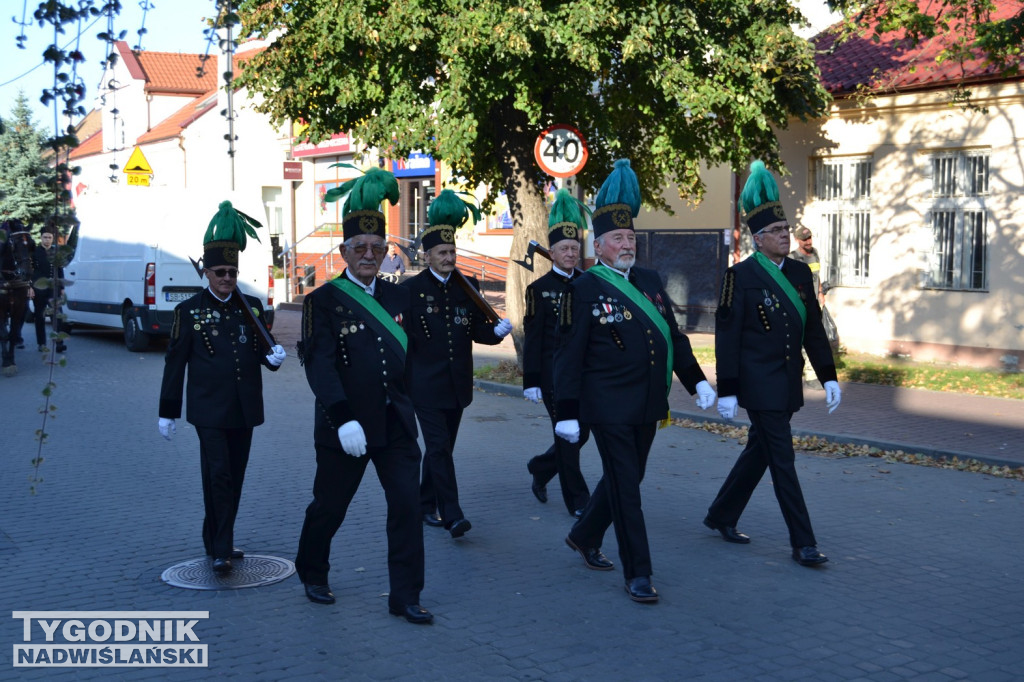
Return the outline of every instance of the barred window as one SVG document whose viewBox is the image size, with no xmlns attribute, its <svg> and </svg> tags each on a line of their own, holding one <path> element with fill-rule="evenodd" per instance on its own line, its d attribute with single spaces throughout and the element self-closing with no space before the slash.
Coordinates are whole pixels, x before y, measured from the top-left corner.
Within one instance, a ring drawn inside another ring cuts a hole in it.
<svg viewBox="0 0 1024 682">
<path fill-rule="evenodd" d="M 923 284 L 927 287 L 961 290 L 983 290 L 987 288 L 987 268 L 988 214 L 984 201 L 990 193 L 990 159 L 987 151 L 954 151 L 933 154 L 930 158 L 932 206 L 926 217 L 925 229 L 930 231 L 931 248 L 925 255 L 926 263 L 923 274 Z"/>
<path fill-rule="evenodd" d="M 823 157 L 812 160 L 812 194 L 820 219 L 815 234 L 822 261 L 822 279 L 832 286 L 843 285 L 862 286 L 867 284 L 869 276 L 872 208 L 871 201 L 873 162 L 871 157 Z M 813 222 L 807 227 L 815 228 Z"/>
</svg>

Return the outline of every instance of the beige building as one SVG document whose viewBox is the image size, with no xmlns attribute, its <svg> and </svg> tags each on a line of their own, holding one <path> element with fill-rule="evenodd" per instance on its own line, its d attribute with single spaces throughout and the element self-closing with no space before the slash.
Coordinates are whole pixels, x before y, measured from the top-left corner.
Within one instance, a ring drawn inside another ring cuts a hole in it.
<svg viewBox="0 0 1024 682">
<path fill-rule="evenodd" d="M 795 122 L 779 135 L 782 157 L 792 175 L 782 180 L 782 198 L 791 220 L 810 228 L 823 262 L 823 278 L 833 286 L 826 299 L 847 348 L 879 354 L 901 354 L 920 360 L 954 361 L 965 364 L 1015 368 L 1024 349 L 1024 132 L 1024 80 L 1002 78 L 979 62 L 964 65 L 974 108 L 963 108 L 950 101 L 960 72 L 955 65 L 934 66 L 935 44 L 912 50 L 898 50 L 891 34 L 879 44 L 857 38 L 830 52 L 831 37 L 824 33 L 816 39 L 823 82 L 836 98 L 827 118 L 806 124 Z M 861 83 L 873 87 L 873 96 L 863 101 L 853 95 Z M 997 2 L 1001 12 L 1014 3 Z"/>
</svg>

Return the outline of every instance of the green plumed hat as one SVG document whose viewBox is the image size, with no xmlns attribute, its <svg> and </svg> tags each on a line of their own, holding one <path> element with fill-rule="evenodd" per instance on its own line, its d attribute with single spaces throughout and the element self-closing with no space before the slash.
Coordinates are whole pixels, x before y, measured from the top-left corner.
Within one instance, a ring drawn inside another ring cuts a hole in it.
<svg viewBox="0 0 1024 682">
<path fill-rule="evenodd" d="M 638 215 L 641 202 L 640 188 L 636 174 L 632 170 L 628 158 L 615 161 L 613 170 L 601 187 L 595 200 L 595 209 L 592 219 L 595 237 L 599 237 L 613 229 L 634 229 L 633 218 Z"/>
<path fill-rule="evenodd" d="M 481 219 L 481 212 L 474 202 L 463 199 L 461 195 L 472 196 L 465 193 L 458 193 L 450 189 L 444 189 L 432 200 L 428 207 L 427 214 L 429 225 L 420 236 L 420 242 L 423 250 L 427 251 L 435 246 L 442 244 L 454 244 L 455 231 L 466 223 L 471 215 L 475 223 Z"/>
<path fill-rule="evenodd" d="M 744 220 L 753 235 L 771 224 L 787 220 L 781 203 L 779 199 L 779 190 L 774 177 L 767 169 L 763 161 L 757 160 L 750 165 L 750 174 L 740 195 L 740 206 Z"/>
<path fill-rule="evenodd" d="M 380 168 L 373 167 L 367 170 L 358 177 L 347 181 L 338 187 L 328 190 L 325 194 L 324 201 L 331 202 L 347 197 L 342 209 L 343 238 L 347 240 L 363 234 L 371 234 L 386 238 L 385 217 L 379 206 L 386 199 L 393 205 L 398 202 L 400 194 L 398 181 L 392 173 Z M 331 165 L 351 168 L 357 168 L 349 164 L 342 163 Z"/>
<path fill-rule="evenodd" d="M 549 247 L 560 241 L 569 239 L 578 241 L 582 238 L 582 233 L 586 228 L 586 221 L 581 210 L 581 204 L 567 189 L 561 188 L 557 192 L 549 213 L 548 230 Z"/>
<path fill-rule="evenodd" d="M 204 239 L 203 268 L 210 268 L 225 265 L 238 266 L 239 252 L 245 249 L 248 237 L 260 240 L 254 228 L 261 227 L 261 223 L 233 207 L 229 200 L 220 202 L 217 212 L 210 221 Z"/>
</svg>

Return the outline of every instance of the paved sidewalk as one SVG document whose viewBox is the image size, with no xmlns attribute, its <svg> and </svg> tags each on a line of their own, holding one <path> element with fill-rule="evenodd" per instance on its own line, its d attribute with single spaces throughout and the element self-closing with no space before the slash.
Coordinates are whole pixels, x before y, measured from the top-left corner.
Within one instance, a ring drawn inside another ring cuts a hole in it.
<svg viewBox="0 0 1024 682">
<path fill-rule="evenodd" d="M 864 384 L 844 383 L 841 407 L 829 415 L 821 388 L 805 389 L 805 405 L 794 417 L 792 424 L 795 435 L 818 435 L 832 440 L 938 457 L 969 459 L 1015 468 L 1024 466 L 1024 401 Z M 673 416 L 724 423 L 713 408 L 703 412 L 695 407 L 693 400 L 676 380 L 669 398 Z M 274 331 L 280 342 L 293 353 L 298 334 L 299 312 L 278 311 Z M 475 345 L 474 355 L 477 366 L 515 359 L 515 349 L 509 337 L 497 347 Z M 695 334 L 690 337 L 694 346 L 713 345 L 713 335 Z M 491 390 L 514 393 L 518 392 L 487 382 L 477 382 Z M 739 417 L 731 423 L 749 425 L 741 409 Z M 714 367 L 704 367 L 709 378 L 714 384 Z"/>
</svg>

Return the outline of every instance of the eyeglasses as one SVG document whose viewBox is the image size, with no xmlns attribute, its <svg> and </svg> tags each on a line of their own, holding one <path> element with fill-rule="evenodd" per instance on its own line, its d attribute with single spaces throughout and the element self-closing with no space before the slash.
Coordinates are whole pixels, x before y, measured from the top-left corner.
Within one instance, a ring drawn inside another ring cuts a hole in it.
<svg viewBox="0 0 1024 682">
<path fill-rule="evenodd" d="M 231 277 L 232 278 L 237 278 L 238 274 L 238 270 L 233 268 L 219 268 L 217 269 L 213 269 L 207 270 L 215 274 L 219 278 Z"/>
<path fill-rule="evenodd" d="M 366 244 L 357 244 L 348 248 L 357 255 L 361 256 L 365 254 L 368 248 L 372 249 L 372 253 L 379 256 L 385 253 L 387 247 L 381 244 L 375 244 L 371 246 Z"/>
<path fill-rule="evenodd" d="M 764 234 L 773 235 L 773 236 L 785 231 L 788 232 L 789 226 L 784 225 L 782 226 L 778 226 L 770 229 L 766 228 L 759 231 L 757 234 Z"/>
</svg>

